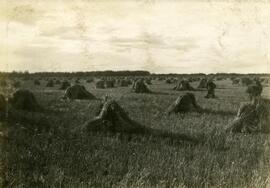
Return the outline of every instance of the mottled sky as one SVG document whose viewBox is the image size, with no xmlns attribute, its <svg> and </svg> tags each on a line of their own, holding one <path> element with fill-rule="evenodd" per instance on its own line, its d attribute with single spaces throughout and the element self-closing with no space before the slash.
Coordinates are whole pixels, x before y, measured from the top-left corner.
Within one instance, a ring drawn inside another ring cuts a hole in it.
<svg viewBox="0 0 270 188">
<path fill-rule="evenodd" d="M 146 70 L 157 73 L 192 73 L 197 72 L 210 73 L 221 72 L 258 73 L 270 71 L 270 4 L 265 1 L 202 1 L 150 0 L 50 0 L 0 0 L 0 71 L 23 71 L 27 70 L 31 72 L 42 71 L 85 71 L 108 70 Z"/>
</svg>

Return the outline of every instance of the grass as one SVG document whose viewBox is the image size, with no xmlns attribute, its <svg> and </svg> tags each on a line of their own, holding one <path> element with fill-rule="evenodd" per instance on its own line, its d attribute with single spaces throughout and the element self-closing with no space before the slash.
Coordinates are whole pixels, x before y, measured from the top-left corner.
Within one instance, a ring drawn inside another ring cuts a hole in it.
<svg viewBox="0 0 270 188">
<path fill-rule="evenodd" d="M 130 92 L 130 88 L 94 89 L 93 84 L 85 84 L 87 89 L 100 98 L 107 93 L 117 100 L 122 107 L 127 111 L 131 118 L 148 127 L 179 133 L 184 133 L 203 139 L 199 145 L 191 145 L 185 142 L 173 143 L 170 139 L 166 139 L 138 136 L 133 135 L 130 140 L 120 135 L 79 133 L 75 131 L 87 121 L 94 117 L 99 101 L 81 101 L 63 102 L 59 98 L 63 95 L 63 91 L 58 90 L 59 85 L 52 88 L 46 88 L 41 81 L 41 86 L 34 86 L 33 81 L 23 81 L 21 87 L 31 89 L 39 102 L 46 110 L 42 112 L 28 113 L 20 111 L 12 112 L 10 120 L 1 124 L 1 128 L 8 134 L 8 138 L 2 139 L 1 156 L 1 187 L 265 187 L 269 186 L 269 167 L 270 161 L 269 152 L 270 144 L 268 135 L 261 134 L 253 135 L 245 135 L 241 134 L 231 135 L 224 134 L 224 130 L 235 114 L 241 102 L 246 101 L 245 88 L 232 86 L 229 81 L 218 81 L 217 85 L 223 88 L 216 91 L 218 99 L 204 99 L 205 91 L 194 91 L 199 105 L 215 112 L 202 114 L 193 112 L 181 115 L 166 116 L 165 111 L 178 96 L 184 93 L 170 90 L 174 86 L 155 81 L 149 88 L 157 94 L 135 94 Z M 268 97 L 268 88 L 266 88 L 263 95 Z"/>
</svg>

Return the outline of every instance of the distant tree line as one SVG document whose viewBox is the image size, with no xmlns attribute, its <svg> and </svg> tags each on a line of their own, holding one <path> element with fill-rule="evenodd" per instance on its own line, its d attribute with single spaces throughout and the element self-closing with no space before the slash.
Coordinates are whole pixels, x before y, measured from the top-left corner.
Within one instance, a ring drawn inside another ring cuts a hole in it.
<svg viewBox="0 0 270 188">
<path fill-rule="evenodd" d="M 158 77 L 192 77 L 190 76 L 195 77 L 199 77 L 206 76 L 206 74 L 202 73 L 198 73 L 184 74 L 178 74 L 174 73 L 166 74 L 157 74 L 153 73 L 152 75 L 151 73 L 151 76 Z"/>
<path fill-rule="evenodd" d="M 7 73 L 8 72 L 0 72 L 0 77 L 29 77 L 30 75 L 36 77 L 94 77 L 113 76 L 147 76 L 151 75 L 150 72 L 146 71 L 142 71 L 138 70 L 140 71 L 101 71 L 81 72 L 42 72 L 30 73 L 26 71 L 24 72 L 17 72 L 15 71 Z"/>
<path fill-rule="evenodd" d="M 232 73 L 213 73 L 209 74 L 201 73 L 182 74 L 175 74 L 171 73 L 173 74 L 151 74 L 152 76 L 157 77 L 201 77 L 199 78 L 204 77 L 231 77 L 229 78 L 244 77 L 246 76 L 251 77 L 263 77 L 270 76 L 270 74 L 264 73 L 257 74 L 253 73 L 248 74 Z"/>
<path fill-rule="evenodd" d="M 80 72 L 43 72 L 29 73 L 28 71 L 20 72 L 15 71 L 11 72 L 0 72 L 0 77 L 19 77 L 26 78 L 31 76 L 32 77 L 85 77 L 96 77 L 117 76 L 124 76 L 122 77 L 131 76 L 142 76 L 163 77 L 205 77 L 203 76 L 212 77 L 229 77 L 233 78 L 246 76 L 255 77 L 259 77 L 270 76 L 270 74 L 250 74 L 228 73 L 224 73 L 206 74 L 202 73 L 180 74 L 173 74 L 175 73 L 167 74 L 160 74 L 152 73 L 152 74 L 148 71 L 136 70 L 138 71 L 113 71 L 109 70 L 107 71 L 102 71 Z"/>
</svg>

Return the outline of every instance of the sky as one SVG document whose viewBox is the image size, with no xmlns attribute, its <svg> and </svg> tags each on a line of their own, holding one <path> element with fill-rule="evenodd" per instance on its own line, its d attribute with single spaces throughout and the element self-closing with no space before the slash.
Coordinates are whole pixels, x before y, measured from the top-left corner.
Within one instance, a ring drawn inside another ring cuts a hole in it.
<svg viewBox="0 0 270 188">
<path fill-rule="evenodd" d="M 89 71 L 112 70 L 145 70 L 155 73 L 213 73 L 220 72 L 251 73 L 269 73 L 270 69 L 270 1 L 240 1 L 182 0 L 66 0 L 0 0 L 0 71 L 28 71 L 32 72 L 53 71 Z"/>
</svg>

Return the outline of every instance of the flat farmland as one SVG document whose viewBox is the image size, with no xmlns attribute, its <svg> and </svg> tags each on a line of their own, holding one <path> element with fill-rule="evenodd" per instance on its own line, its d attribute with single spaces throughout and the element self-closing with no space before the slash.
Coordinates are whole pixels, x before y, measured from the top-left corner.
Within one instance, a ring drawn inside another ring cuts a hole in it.
<svg viewBox="0 0 270 188">
<path fill-rule="evenodd" d="M 194 145 L 187 142 L 175 142 L 168 138 L 158 138 L 133 135 L 129 138 L 119 134 L 87 133 L 80 131 L 82 126 L 96 115 L 100 100 L 81 100 L 65 101 L 60 99 L 66 91 L 59 90 L 60 84 L 56 84 L 52 87 L 46 87 L 47 81 L 41 80 L 41 85 L 34 85 L 33 79 L 27 80 L 20 80 L 21 84 L 20 88 L 28 89 L 33 92 L 38 102 L 45 110 L 38 112 L 13 111 L 12 120 L 4 121 L 1 125 L 3 129 L 8 134 L 8 138 L 2 140 L 2 161 L 1 165 L 2 173 L 1 185 L 9 187 L 265 187 L 269 186 L 269 151 L 270 147 L 269 136 L 265 134 L 229 134 L 224 131 L 235 116 L 241 103 L 247 101 L 246 87 L 238 85 L 232 85 L 231 81 L 227 79 L 214 82 L 218 85 L 216 91 L 217 99 L 205 99 L 206 90 L 191 91 L 196 97 L 197 103 L 205 109 L 209 109 L 208 113 L 191 112 L 168 116 L 165 111 L 179 97 L 187 92 L 171 90 L 175 84 L 167 84 L 163 81 L 154 80 L 148 87 L 153 92 L 149 94 L 136 94 L 131 91 L 131 86 L 105 89 L 96 89 L 94 82 L 87 84 L 86 79 L 80 78 L 80 84 L 85 86 L 87 90 L 100 99 L 106 95 L 116 100 L 121 107 L 127 112 L 131 119 L 135 120 L 144 126 L 175 133 L 187 134 L 199 139 L 199 144 Z M 270 87 L 264 87 L 262 96 L 270 99 Z M 196 88 L 198 81 L 190 84 Z M 6 93 L 6 89 L 2 88 L 2 93 Z"/>
</svg>

